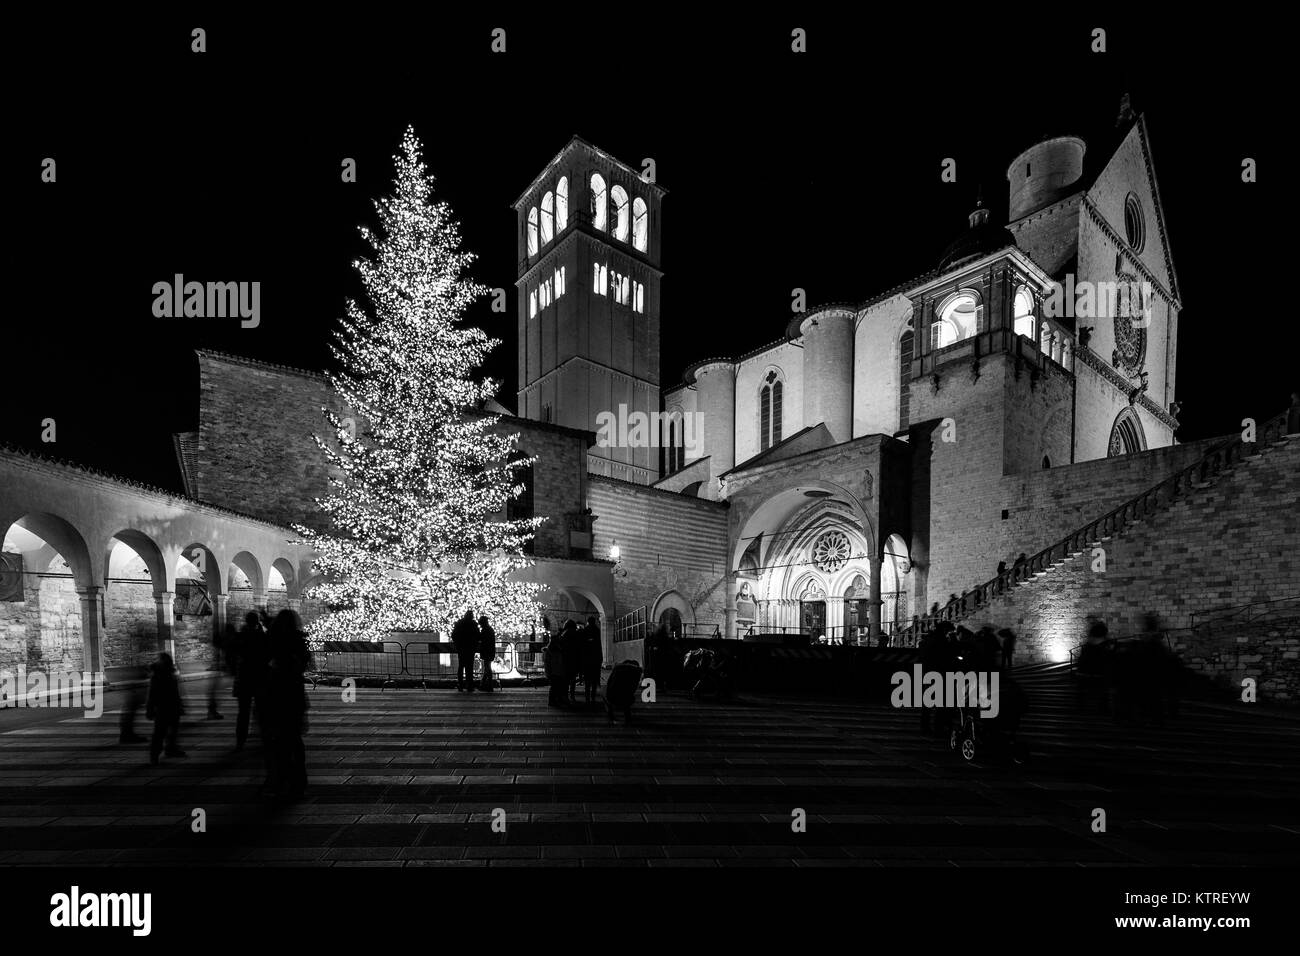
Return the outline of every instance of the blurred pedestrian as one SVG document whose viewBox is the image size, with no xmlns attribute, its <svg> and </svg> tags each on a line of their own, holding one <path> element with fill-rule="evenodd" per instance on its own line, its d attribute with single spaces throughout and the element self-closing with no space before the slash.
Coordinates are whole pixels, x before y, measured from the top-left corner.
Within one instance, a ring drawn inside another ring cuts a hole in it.
<svg viewBox="0 0 1300 956">
<path fill-rule="evenodd" d="M 573 627 L 572 621 L 566 621 L 558 633 L 551 634 L 544 650 L 545 669 L 549 685 L 548 707 L 566 707 L 568 703 L 567 691 L 568 681 L 562 649 L 565 632 Z"/>
<path fill-rule="evenodd" d="M 1005 671 L 1011 669 L 1014 655 L 1016 642 L 1017 638 L 1014 632 L 1008 628 L 998 630 L 997 635 L 1001 641 L 1001 668 Z"/>
<path fill-rule="evenodd" d="M 603 660 L 603 650 L 599 625 L 596 617 L 592 616 L 583 630 L 581 654 L 581 662 L 586 703 L 594 703 L 600 683 Z"/>
<path fill-rule="evenodd" d="M 187 753 L 178 746 L 177 739 L 181 717 L 184 709 L 174 662 L 170 654 L 162 652 L 153 667 L 146 706 L 146 718 L 155 722 L 150 746 L 150 762 L 157 766 L 161 752 L 170 757 L 185 757 Z"/>
<path fill-rule="evenodd" d="M 268 663 L 267 692 L 267 718 L 272 756 L 269 795 L 282 799 L 295 799 L 303 797 L 307 784 L 304 736 L 306 729 L 306 713 L 308 705 L 303 678 L 311 663 L 311 654 L 296 613 L 290 609 L 283 609 L 277 614 L 267 635 Z"/>
<path fill-rule="evenodd" d="M 474 658 L 479 648 L 481 637 L 477 626 L 474 621 L 472 609 L 466 609 L 464 614 L 453 627 L 451 637 L 457 653 L 457 690 L 471 693 L 475 691 L 474 674 Z"/>
<path fill-rule="evenodd" d="M 497 639 L 494 629 L 490 625 L 489 618 L 485 615 L 481 615 L 478 619 L 478 626 L 480 637 L 480 654 L 483 670 L 483 691 L 489 693 L 493 691 L 493 669 L 492 665 L 495 660 Z"/>
<path fill-rule="evenodd" d="M 560 652 L 563 659 L 563 668 L 567 684 L 567 702 L 576 704 L 576 687 L 581 671 L 582 632 L 572 620 L 567 620 L 560 634 Z"/>
<path fill-rule="evenodd" d="M 249 733 L 250 721 L 255 707 L 260 710 L 265 696 L 268 665 L 267 637 L 258 613 L 251 611 L 245 615 L 244 629 L 237 635 L 234 647 L 234 669 L 235 673 L 233 693 L 238 703 L 238 710 L 236 726 L 236 750 L 244 749 Z"/>
</svg>

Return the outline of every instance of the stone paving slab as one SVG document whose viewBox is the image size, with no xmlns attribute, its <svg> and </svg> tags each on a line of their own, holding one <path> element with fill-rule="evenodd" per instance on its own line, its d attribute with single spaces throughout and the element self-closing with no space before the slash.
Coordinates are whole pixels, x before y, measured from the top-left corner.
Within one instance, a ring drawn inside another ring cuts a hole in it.
<svg viewBox="0 0 1300 956">
<path fill-rule="evenodd" d="M 238 754 L 233 748 L 233 720 L 189 722 L 181 732 L 189 756 L 150 767 L 141 748 L 116 745 L 117 721 L 0 715 L 0 865 L 393 866 L 803 866 L 1202 865 L 1300 862 L 1300 723 L 1258 721 L 1228 710 L 1195 712 L 1162 729 L 1123 728 L 1072 713 L 1060 687 L 1034 686 L 1024 732 L 1035 754 L 1027 766 L 965 765 L 942 741 L 920 736 L 916 712 L 851 701 L 762 697 L 731 705 L 691 701 L 663 692 L 654 705 L 638 706 L 633 724 L 609 723 L 601 711 L 557 712 L 547 708 L 545 688 L 513 688 L 494 695 L 457 695 L 452 691 L 361 689 L 359 701 L 344 705 L 335 688 L 313 688 L 308 755 L 310 793 L 293 806 L 271 807 L 257 793 L 264 773 L 259 743 Z M 1089 814 L 1097 805 L 1107 808 L 1109 833 L 1092 834 Z M 207 811 L 207 833 L 191 832 L 195 807 Z M 806 831 L 791 828 L 795 808 L 805 811 Z M 499 810 L 505 811 L 505 833 L 492 830 Z"/>
</svg>

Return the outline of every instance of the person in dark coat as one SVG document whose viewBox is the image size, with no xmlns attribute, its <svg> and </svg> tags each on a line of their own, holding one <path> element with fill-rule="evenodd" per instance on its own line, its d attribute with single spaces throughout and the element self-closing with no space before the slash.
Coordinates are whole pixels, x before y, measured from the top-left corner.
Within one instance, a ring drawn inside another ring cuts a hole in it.
<svg viewBox="0 0 1300 956">
<path fill-rule="evenodd" d="M 561 632 L 560 651 L 563 661 L 563 668 L 567 684 L 567 702 L 576 704 L 576 685 L 581 673 L 582 631 L 572 620 L 567 620 Z"/>
<path fill-rule="evenodd" d="M 177 734 L 184 709 L 174 662 L 170 654 L 164 652 L 159 654 L 158 660 L 153 666 L 146 706 L 146 718 L 154 721 L 154 728 L 150 746 L 150 764 L 158 765 L 161 752 L 170 757 L 186 757 L 186 752 L 177 746 Z"/>
<path fill-rule="evenodd" d="M 998 631 L 997 634 L 1001 641 L 1001 666 L 1002 670 L 1010 670 L 1012 666 L 1016 641 L 1016 636 L 1014 632 L 1006 627 Z"/>
<path fill-rule="evenodd" d="M 303 796 L 307 783 L 304 737 L 306 726 L 307 700 L 303 677 L 311 663 L 311 654 L 296 613 L 290 609 L 283 609 L 277 614 L 267 635 L 268 668 L 267 677 L 267 720 L 271 750 L 269 792 L 273 797 L 295 799 Z"/>
<path fill-rule="evenodd" d="M 603 651 L 600 630 L 596 617 L 591 616 L 582 633 L 581 662 L 586 702 L 590 704 L 596 701 L 597 691 L 600 685 Z"/>
<path fill-rule="evenodd" d="M 562 647 L 565 640 L 565 633 L 573 628 L 572 621 L 566 621 L 559 633 L 550 635 L 544 652 L 546 673 L 549 684 L 548 706 L 557 707 L 568 707 L 567 691 L 568 685 L 568 676 L 565 670 L 565 661 Z"/>
<path fill-rule="evenodd" d="M 480 646 L 480 635 L 471 610 L 467 609 L 465 613 L 453 627 L 451 637 L 456 648 L 458 661 L 457 672 L 457 691 L 474 692 L 475 688 L 473 671 L 474 657 Z"/>
<path fill-rule="evenodd" d="M 236 749 L 241 750 L 245 747 L 249 731 L 251 717 L 255 705 L 262 710 L 268 666 L 267 638 L 258 613 L 250 611 L 245 615 L 245 626 L 237 636 L 234 647 L 234 668 L 235 672 L 234 693 L 238 703 L 238 712 L 236 726 Z"/>
<path fill-rule="evenodd" d="M 490 625 L 489 618 L 485 615 L 478 617 L 478 627 L 480 635 L 480 653 L 483 669 L 483 690 L 490 693 L 493 689 L 493 673 L 492 664 L 496 656 L 496 650 L 497 638 L 494 630 Z"/>
</svg>

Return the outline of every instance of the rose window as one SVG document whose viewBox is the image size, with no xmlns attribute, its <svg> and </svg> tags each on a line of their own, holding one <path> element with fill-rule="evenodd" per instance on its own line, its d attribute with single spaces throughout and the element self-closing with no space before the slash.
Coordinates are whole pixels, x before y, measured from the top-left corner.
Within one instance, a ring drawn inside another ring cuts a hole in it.
<svg viewBox="0 0 1300 956">
<path fill-rule="evenodd" d="M 822 535 L 815 543 L 813 549 L 813 562 L 817 568 L 828 573 L 834 573 L 844 566 L 850 558 L 851 550 L 848 537 L 842 531 L 829 531 Z"/>
</svg>

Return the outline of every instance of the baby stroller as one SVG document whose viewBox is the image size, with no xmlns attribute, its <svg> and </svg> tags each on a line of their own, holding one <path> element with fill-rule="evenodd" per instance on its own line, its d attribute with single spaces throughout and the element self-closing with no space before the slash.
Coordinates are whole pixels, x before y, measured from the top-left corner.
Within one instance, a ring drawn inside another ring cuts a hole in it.
<svg viewBox="0 0 1300 956">
<path fill-rule="evenodd" d="M 983 716 L 979 700 L 968 700 L 952 709 L 952 722 L 949 738 L 949 748 L 960 753 L 964 761 L 972 763 L 981 758 L 1008 759 L 1017 764 L 1024 764 L 1028 758 L 1028 748 L 1018 735 L 1019 724 L 1027 708 L 1025 695 L 1016 682 L 1003 673 L 999 675 L 998 706 L 996 716 L 990 717 Z"/>
<path fill-rule="evenodd" d="M 699 648 L 689 651 L 685 656 L 683 662 L 683 673 L 689 697 L 695 698 L 702 694 L 710 694 L 720 701 L 731 698 L 734 688 L 734 678 L 727 656 L 709 649 Z"/>
</svg>

